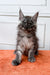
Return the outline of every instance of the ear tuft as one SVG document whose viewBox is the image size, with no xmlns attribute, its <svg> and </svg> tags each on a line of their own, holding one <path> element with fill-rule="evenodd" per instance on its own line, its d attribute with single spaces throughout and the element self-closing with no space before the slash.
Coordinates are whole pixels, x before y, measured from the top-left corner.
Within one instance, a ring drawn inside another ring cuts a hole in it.
<svg viewBox="0 0 50 75">
<path fill-rule="evenodd" d="M 35 13 L 37 14 L 37 18 L 39 14 L 39 13 L 40 12 Z"/>
<path fill-rule="evenodd" d="M 39 12 L 38 12 L 31 18 L 35 21 L 37 21 L 38 16 Z"/>
<path fill-rule="evenodd" d="M 22 20 L 24 16 L 20 8 L 19 13 L 19 20 Z"/>
</svg>

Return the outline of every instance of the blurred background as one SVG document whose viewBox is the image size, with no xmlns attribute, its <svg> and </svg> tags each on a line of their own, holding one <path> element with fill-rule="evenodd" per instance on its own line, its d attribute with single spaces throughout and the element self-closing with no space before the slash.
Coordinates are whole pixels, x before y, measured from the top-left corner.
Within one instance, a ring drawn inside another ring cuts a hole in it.
<svg viewBox="0 0 50 75">
<path fill-rule="evenodd" d="M 0 0 L 0 49 L 4 49 L 9 50 L 7 49 L 11 50 L 9 49 L 15 49 L 16 48 L 16 44 L 17 30 L 17 26 L 19 21 L 18 16 L 19 18 L 19 10 L 21 7 L 21 9 L 24 14 L 24 15 L 28 15 L 32 16 L 38 11 L 39 12 L 39 16 L 37 22 L 37 35 L 39 39 L 39 50 L 50 50 L 50 0 Z"/>
</svg>

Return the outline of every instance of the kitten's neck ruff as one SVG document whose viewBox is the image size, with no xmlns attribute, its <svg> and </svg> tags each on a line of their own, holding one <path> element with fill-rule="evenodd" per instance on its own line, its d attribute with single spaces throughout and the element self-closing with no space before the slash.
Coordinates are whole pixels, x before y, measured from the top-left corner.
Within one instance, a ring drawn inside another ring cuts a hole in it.
<svg viewBox="0 0 50 75">
<path fill-rule="evenodd" d="M 29 33 L 20 29 L 18 31 L 18 35 L 21 37 L 25 37 L 30 38 L 34 36 L 35 37 L 36 36 L 35 33 Z"/>
</svg>

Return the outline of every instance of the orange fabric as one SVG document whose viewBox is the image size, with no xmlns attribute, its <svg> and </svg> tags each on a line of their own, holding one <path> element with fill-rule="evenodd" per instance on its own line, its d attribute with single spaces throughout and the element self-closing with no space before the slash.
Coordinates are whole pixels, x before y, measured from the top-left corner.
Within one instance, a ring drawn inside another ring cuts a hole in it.
<svg viewBox="0 0 50 75">
<path fill-rule="evenodd" d="M 49 50 L 47 51 L 39 51 L 39 55 L 34 57 L 36 58 L 36 62 L 32 63 L 28 62 L 27 57 L 28 56 L 22 56 L 22 63 L 20 65 L 16 66 L 12 66 L 11 61 L 12 63 L 12 61 L 15 57 L 14 53 L 13 55 L 14 50 L 0 50 L 0 75 L 50 75 L 50 51 Z"/>
</svg>

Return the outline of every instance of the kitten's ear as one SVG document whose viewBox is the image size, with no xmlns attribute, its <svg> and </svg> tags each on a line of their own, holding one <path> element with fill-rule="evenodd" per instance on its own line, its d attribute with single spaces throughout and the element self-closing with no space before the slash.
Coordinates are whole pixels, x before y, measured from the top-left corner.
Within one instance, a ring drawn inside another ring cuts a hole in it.
<svg viewBox="0 0 50 75">
<path fill-rule="evenodd" d="M 37 12 L 32 18 L 33 21 L 37 21 L 38 16 L 39 12 Z"/>
<path fill-rule="evenodd" d="M 25 17 L 24 16 L 22 12 L 20 8 L 19 13 L 19 20 L 21 20 Z"/>
</svg>

